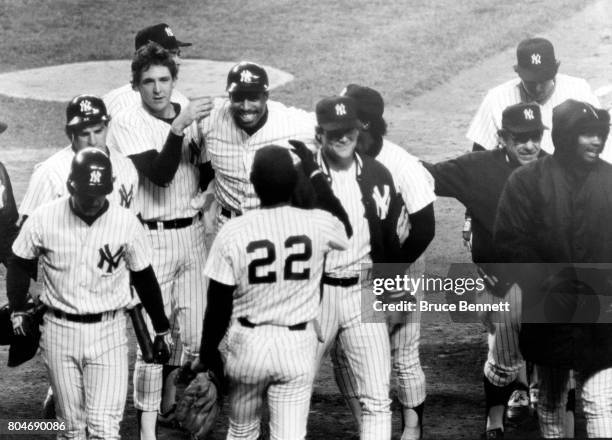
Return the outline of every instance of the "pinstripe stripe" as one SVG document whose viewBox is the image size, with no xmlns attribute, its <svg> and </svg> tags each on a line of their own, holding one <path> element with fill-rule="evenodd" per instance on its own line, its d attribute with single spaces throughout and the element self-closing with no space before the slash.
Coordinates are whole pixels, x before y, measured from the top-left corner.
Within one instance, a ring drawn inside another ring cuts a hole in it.
<svg viewBox="0 0 612 440">
<path fill-rule="evenodd" d="M 501 118 L 503 110 L 507 107 L 521 102 L 520 83 L 520 78 L 515 78 L 488 91 L 471 123 L 466 136 L 472 142 L 477 143 L 487 149 L 493 149 L 498 145 L 497 136 L 497 131 L 501 126 Z M 558 73 L 555 78 L 555 90 L 546 103 L 540 105 L 543 124 L 550 129 L 552 125 L 552 111 L 554 107 L 570 98 L 590 103 L 596 107 L 600 107 L 599 101 L 592 91 L 588 83 L 582 79 Z M 554 151 L 550 130 L 545 130 L 541 145 L 542 149 L 550 154 Z"/>
</svg>

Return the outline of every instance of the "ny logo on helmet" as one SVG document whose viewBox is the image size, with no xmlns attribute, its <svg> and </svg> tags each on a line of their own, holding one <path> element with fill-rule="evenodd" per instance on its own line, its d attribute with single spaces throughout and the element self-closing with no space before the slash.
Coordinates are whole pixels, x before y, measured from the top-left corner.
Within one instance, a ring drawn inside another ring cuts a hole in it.
<svg viewBox="0 0 612 440">
<path fill-rule="evenodd" d="M 373 192 L 372 196 L 375 202 L 377 210 L 377 214 L 380 219 L 383 220 L 387 217 L 391 199 L 390 198 L 390 189 L 388 185 L 383 185 L 383 192 L 381 193 L 378 186 L 375 186 Z"/>
<path fill-rule="evenodd" d="M 536 65 L 542 64 L 541 63 L 541 55 L 537 53 L 535 53 L 531 55 L 531 64 Z"/>
<path fill-rule="evenodd" d="M 100 184 L 102 175 L 101 171 L 96 169 L 91 171 L 90 174 L 89 184 Z"/>
<path fill-rule="evenodd" d="M 166 35 L 169 37 L 173 37 L 174 35 L 170 28 L 169 27 L 165 27 L 164 32 L 165 30 Z"/>
<path fill-rule="evenodd" d="M 535 119 L 534 114 L 532 109 L 524 109 L 524 116 L 525 120 L 533 120 Z"/>
<path fill-rule="evenodd" d="M 346 110 L 345 105 L 340 103 L 341 104 L 336 104 L 335 109 L 336 115 L 338 116 L 342 116 L 346 115 Z"/>
<path fill-rule="evenodd" d="M 92 105 L 91 101 L 87 100 L 82 100 L 79 104 L 81 113 L 86 114 L 95 114 L 99 113 L 99 110 Z"/>
<path fill-rule="evenodd" d="M 245 70 L 241 72 L 240 81 L 243 83 L 252 83 L 256 80 L 259 79 L 259 76 L 255 75 L 251 72 L 249 70 Z"/>
<path fill-rule="evenodd" d="M 116 253 L 112 253 L 110 246 L 107 244 L 100 248 L 99 251 L 100 258 L 97 266 L 98 268 L 104 270 L 104 265 L 107 264 L 106 273 L 112 273 L 112 271 L 118 267 L 124 252 L 124 247 L 120 246 Z"/>
</svg>

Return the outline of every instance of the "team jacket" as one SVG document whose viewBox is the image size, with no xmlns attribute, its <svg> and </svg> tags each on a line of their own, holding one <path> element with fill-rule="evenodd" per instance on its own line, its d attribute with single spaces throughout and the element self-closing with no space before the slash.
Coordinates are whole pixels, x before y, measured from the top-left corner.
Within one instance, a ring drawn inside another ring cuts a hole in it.
<svg viewBox="0 0 612 440">
<path fill-rule="evenodd" d="M 400 262 L 401 258 L 399 241 L 397 233 L 397 222 L 403 205 L 401 198 L 395 189 L 395 185 L 391 175 L 386 167 L 372 158 L 355 154 L 357 165 L 357 179 L 361 194 L 370 233 L 370 244 L 371 248 L 370 255 L 374 263 L 381 263 Z M 385 206 L 381 206 L 381 202 L 377 194 L 383 193 L 386 184 L 390 190 Z M 318 160 L 324 173 L 329 177 L 329 168 L 321 154 L 318 154 Z"/>
<path fill-rule="evenodd" d="M 612 198 L 608 190 L 612 187 L 612 165 L 599 159 L 589 172 L 576 173 L 575 162 L 564 164 L 555 151 L 555 156 L 549 156 L 520 168 L 511 175 L 500 199 L 494 230 L 495 247 L 506 262 L 530 264 L 522 264 L 523 320 L 534 304 L 545 304 L 547 310 L 556 307 L 566 307 L 561 301 L 578 297 L 578 288 L 566 289 L 562 295 L 552 294 L 541 286 L 560 268 L 551 264 L 556 263 L 562 266 L 570 266 L 574 263 L 612 263 Z M 519 345 L 525 358 L 536 363 L 591 372 L 612 366 L 612 324 L 522 323 Z M 608 295 L 611 277 L 609 270 L 601 272 L 591 287 L 598 295 Z M 585 270 L 571 268 L 578 274 Z"/>
</svg>

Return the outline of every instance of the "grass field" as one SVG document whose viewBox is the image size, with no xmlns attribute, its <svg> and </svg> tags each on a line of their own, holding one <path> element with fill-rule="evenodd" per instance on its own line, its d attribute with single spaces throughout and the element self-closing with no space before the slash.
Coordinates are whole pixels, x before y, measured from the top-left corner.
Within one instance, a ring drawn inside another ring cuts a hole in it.
<svg viewBox="0 0 612 440">
<path fill-rule="evenodd" d="M 392 138 L 404 140 L 410 137 L 415 124 L 426 125 L 437 137 L 413 138 L 409 150 L 427 159 L 439 158 L 446 143 L 456 150 L 468 146 L 464 138 L 455 134 L 465 130 L 420 107 L 410 109 L 414 119 L 404 114 L 408 107 L 429 91 L 442 87 L 460 73 L 509 48 L 526 36 L 538 34 L 591 4 L 594 0 L 391 0 L 352 0 L 300 2 L 290 0 L 246 1 L 153 1 L 0 0 L 0 72 L 80 61 L 130 58 L 136 30 L 160 21 L 169 23 L 179 39 L 195 43 L 184 51 L 186 57 L 230 61 L 248 59 L 283 69 L 294 75 L 296 80 L 272 92 L 272 98 L 310 110 L 320 97 L 336 93 L 351 81 L 376 87 L 385 97 Z M 484 333 L 479 325 L 450 326 L 446 323 L 431 323 L 423 327 L 422 359 L 428 379 L 428 438 L 474 438 L 481 429 L 483 408 L 480 379 L 484 350 Z M 65 104 L 0 96 L 0 119 L 11 127 L 1 136 L 0 161 L 14 164 L 11 176 L 18 202 L 23 195 L 32 164 L 67 142 L 63 130 Z M 0 403 L 0 418 L 35 417 L 45 380 L 39 360 L 21 369 L 0 372 L 0 384 L 7 389 L 7 400 Z M 339 439 L 352 436 L 352 423 L 325 367 L 314 394 L 311 438 Z M 458 230 L 463 212 L 459 205 L 444 201 L 436 204 L 438 222 L 436 242 L 429 252 L 434 270 L 452 261 L 467 261 L 467 254 L 458 244 Z M 132 418 L 125 423 L 125 433 L 133 434 Z M 165 433 L 163 439 L 181 438 Z M 4 292 L 4 285 L 0 286 L 0 299 Z M 393 421 L 397 432 L 397 413 Z M 507 60 L 509 72 L 513 60 Z M 0 349 L 0 360 L 6 354 Z"/>
</svg>

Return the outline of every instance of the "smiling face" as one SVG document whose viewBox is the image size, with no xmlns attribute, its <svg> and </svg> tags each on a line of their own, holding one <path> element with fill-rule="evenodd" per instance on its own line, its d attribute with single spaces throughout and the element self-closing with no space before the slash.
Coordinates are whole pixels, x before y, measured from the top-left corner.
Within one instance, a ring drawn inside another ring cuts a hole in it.
<svg viewBox="0 0 612 440">
<path fill-rule="evenodd" d="M 593 131 L 580 134 L 577 138 L 576 145 L 576 157 L 585 164 L 592 164 L 597 160 L 604 147 L 604 143 L 602 134 L 594 130 Z"/>
<path fill-rule="evenodd" d="M 332 164 L 339 167 L 344 168 L 348 166 L 352 163 L 359 135 L 359 128 L 347 128 L 349 129 L 327 130 L 322 130 L 320 134 L 320 140 L 322 148 L 322 152 L 330 162 Z"/>
<path fill-rule="evenodd" d="M 543 132 L 540 130 L 536 131 L 523 133 L 513 133 L 509 132 L 504 135 L 501 140 L 501 143 L 505 148 L 509 156 L 516 160 L 519 164 L 524 165 L 537 160 L 541 150 L 541 141 Z"/>
<path fill-rule="evenodd" d="M 267 109 L 268 92 L 244 91 L 237 91 L 229 94 L 230 100 L 231 101 L 230 108 L 236 122 L 241 128 L 251 128 L 256 126 L 261 120 L 266 113 Z"/>
<path fill-rule="evenodd" d="M 140 93 L 143 104 L 152 115 L 163 118 L 169 118 L 174 116 L 174 112 L 170 100 L 175 83 L 175 79 L 173 78 L 169 68 L 162 65 L 152 65 L 147 69 L 141 72 L 140 80 L 137 85 L 137 89 Z"/>
</svg>

